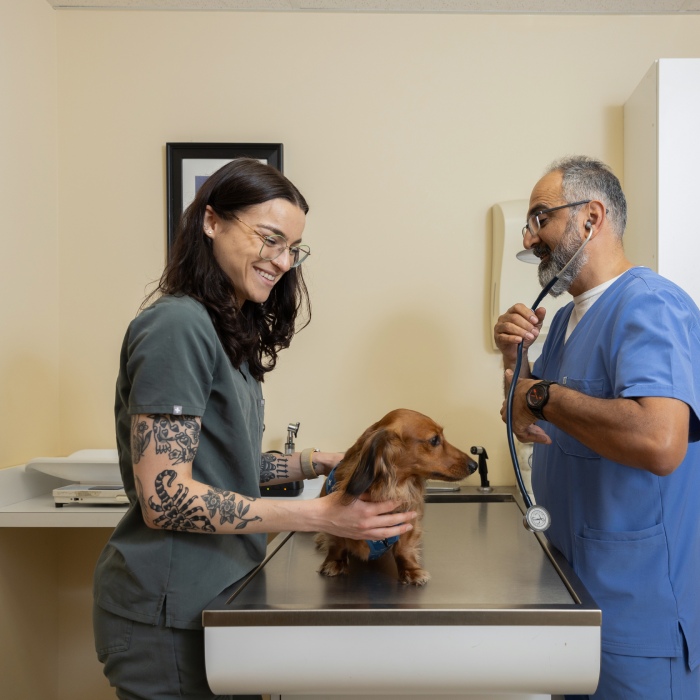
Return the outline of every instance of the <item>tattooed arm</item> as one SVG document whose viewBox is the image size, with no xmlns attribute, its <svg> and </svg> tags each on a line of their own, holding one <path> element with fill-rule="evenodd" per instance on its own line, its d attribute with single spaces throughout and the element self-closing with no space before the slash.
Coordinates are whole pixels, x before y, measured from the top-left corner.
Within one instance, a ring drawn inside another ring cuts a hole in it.
<svg viewBox="0 0 700 700">
<path fill-rule="evenodd" d="M 283 483 L 291 481 L 302 480 L 306 478 L 302 472 L 299 452 L 289 455 L 268 452 L 262 454 L 260 483 L 268 485 L 276 483 Z M 336 453 L 316 452 L 313 456 L 313 463 L 314 469 L 318 475 L 328 475 L 333 468 L 340 462 L 344 455 L 343 453 Z"/>
<path fill-rule="evenodd" d="M 132 417 L 131 443 L 133 467 L 137 493 L 145 523 L 151 528 L 209 534 L 241 534 L 288 531 L 322 531 L 344 537 L 379 540 L 402 534 L 413 527 L 407 522 L 415 518 L 416 513 L 390 513 L 400 504 L 396 501 L 373 503 L 358 500 L 348 506 L 340 506 L 340 495 L 334 493 L 320 499 L 298 501 L 255 498 L 207 485 L 192 478 L 192 465 L 199 445 L 201 422 L 199 417 L 185 416 L 140 414 Z M 294 454 L 297 464 L 300 456 Z"/>
</svg>

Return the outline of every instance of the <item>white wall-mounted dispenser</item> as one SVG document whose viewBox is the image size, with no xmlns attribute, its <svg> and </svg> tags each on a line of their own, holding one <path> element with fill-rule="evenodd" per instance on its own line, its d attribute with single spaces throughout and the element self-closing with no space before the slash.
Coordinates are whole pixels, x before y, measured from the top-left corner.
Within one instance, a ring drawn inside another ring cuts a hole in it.
<svg viewBox="0 0 700 700">
<path fill-rule="evenodd" d="M 497 349 L 493 337 L 493 329 L 500 315 L 516 303 L 533 304 L 541 291 L 537 273 L 537 266 L 518 259 L 515 255 L 523 250 L 522 228 L 525 224 L 529 203 L 527 199 L 504 201 L 492 206 L 492 259 L 490 312 L 491 316 L 491 340 L 493 349 Z M 545 320 L 539 337 L 528 352 L 528 358 L 531 363 L 539 356 L 550 324 L 556 312 L 571 300 L 571 296 L 565 293 L 558 297 L 547 296 L 541 305 L 547 309 Z"/>
</svg>

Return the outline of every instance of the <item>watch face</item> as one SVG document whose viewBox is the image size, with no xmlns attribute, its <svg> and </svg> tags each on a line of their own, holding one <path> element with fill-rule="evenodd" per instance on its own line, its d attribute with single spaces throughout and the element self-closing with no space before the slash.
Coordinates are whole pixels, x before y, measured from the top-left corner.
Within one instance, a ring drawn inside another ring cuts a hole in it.
<svg viewBox="0 0 700 700">
<path fill-rule="evenodd" d="M 546 398 L 546 389 L 543 385 L 536 384 L 531 387 L 528 393 L 528 397 L 531 405 L 536 406 L 540 405 Z"/>
</svg>

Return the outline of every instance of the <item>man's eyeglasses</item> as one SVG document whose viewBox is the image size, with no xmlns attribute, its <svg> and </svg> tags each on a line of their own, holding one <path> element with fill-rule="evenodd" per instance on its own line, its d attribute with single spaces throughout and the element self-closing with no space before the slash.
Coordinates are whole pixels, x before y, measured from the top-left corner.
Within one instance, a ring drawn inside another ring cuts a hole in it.
<svg viewBox="0 0 700 700">
<path fill-rule="evenodd" d="M 274 260 L 284 253 L 285 250 L 289 250 L 290 268 L 298 267 L 311 253 L 309 245 L 302 245 L 292 246 L 288 245 L 285 237 L 279 234 L 271 233 L 262 234 L 233 214 L 234 219 L 243 225 L 262 240 L 262 244 L 259 254 L 260 258 L 266 261 L 270 261 Z"/>
<path fill-rule="evenodd" d="M 540 216 L 562 209 L 577 206 L 591 202 L 593 200 L 583 200 L 566 204 L 551 208 L 541 210 L 532 214 L 527 220 L 527 222 L 522 231 L 523 239 L 529 232 L 533 237 L 537 236 L 541 228 Z"/>
</svg>

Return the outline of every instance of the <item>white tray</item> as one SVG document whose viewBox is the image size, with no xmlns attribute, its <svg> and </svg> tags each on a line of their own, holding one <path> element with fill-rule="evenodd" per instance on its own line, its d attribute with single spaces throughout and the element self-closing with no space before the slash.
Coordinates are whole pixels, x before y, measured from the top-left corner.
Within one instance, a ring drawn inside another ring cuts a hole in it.
<svg viewBox="0 0 700 700">
<path fill-rule="evenodd" d="M 33 459 L 27 462 L 26 469 L 38 471 L 48 475 L 63 479 L 73 483 L 118 484 L 122 483 L 118 460 L 118 454 L 116 449 L 88 449 L 75 452 L 67 457 L 55 457 L 51 458 L 43 457 Z"/>
</svg>

